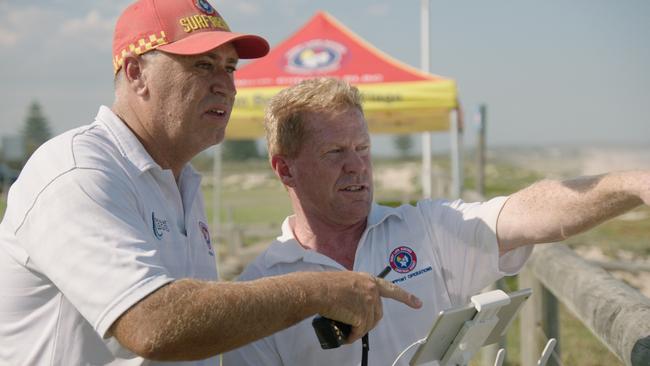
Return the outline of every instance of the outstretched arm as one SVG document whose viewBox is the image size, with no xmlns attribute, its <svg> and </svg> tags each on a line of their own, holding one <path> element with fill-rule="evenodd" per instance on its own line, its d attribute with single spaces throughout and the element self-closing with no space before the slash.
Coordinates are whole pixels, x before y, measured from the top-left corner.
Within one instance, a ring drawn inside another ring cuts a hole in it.
<svg viewBox="0 0 650 366">
<path fill-rule="evenodd" d="M 217 282 L 186 279 L 173 282 L 157 290 L 125 312 L 113 325 L 110 331 L 123 346 L 145 358 L 165 361 L 203 359 L 241 346 L 290 326 L 307 317 L 318 313 L 354 326 L 349 341 L 354 341 L 374 327 L 382 316 L 381 297 L 391 298 L 416 308 L 422 306 L 417 298 L 391 283 L 362 273 L 343 271 L 316 273 L 303 272 L 245 282 Z"/>
<path fill-rule="evenodd" d="M 544 180 L 534 184 L 512 195 L 505 204 L 499 216 L 497 224 L 497 236 L 501 254 L 523 245 L 559 241 L 587 230 L 605 221 L 643 204 L 650 205 L 650 171 L 630 171 L 594 176 L 588 176 L 564 181 Z"/>
</svg>

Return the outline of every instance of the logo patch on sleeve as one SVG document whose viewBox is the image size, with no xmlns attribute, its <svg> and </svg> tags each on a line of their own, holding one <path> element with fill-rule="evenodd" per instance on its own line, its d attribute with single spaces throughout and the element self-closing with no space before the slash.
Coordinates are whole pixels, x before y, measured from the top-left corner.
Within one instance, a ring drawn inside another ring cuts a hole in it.
<svg viewBox="0 0 650 366">
<path fill-rule="evenodd" d="M 212 244 L 211 246 L 211 242 L 209 230 L 207 224 L 204 223 L 199 221 L 199 226 L 206 244 L 207 246 L 209 255 L 214 256 L 214 250 Z"/>
<path fill-rule="evenodd" d="M 152 230 L 154 235 L 158 240 L 162 240 L 163 234 L 165 232 L 170 232 L 170 230 L 166 219 L 162 219 L 155 217 L 155 213 L 153 211 L 152 213 Z"/>
</svg>

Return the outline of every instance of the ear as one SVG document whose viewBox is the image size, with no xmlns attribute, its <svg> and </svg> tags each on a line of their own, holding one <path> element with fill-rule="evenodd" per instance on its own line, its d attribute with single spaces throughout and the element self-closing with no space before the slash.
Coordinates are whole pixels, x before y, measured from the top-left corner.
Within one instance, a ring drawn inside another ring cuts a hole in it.
<svg viewBox="0 0 650 366">
<path fill-rule="evenodd" d="M 125 56 L 123 66 L 124 70 L 125 78 L 130 89 L 138 95 L 142 96 L 148 94 L 148 89 L 146 84 L 146 80 L 144 76 L 143 69 L 143 64 L 142 59 L 132 54 L 128 54 L 130 55 Z"/>
<path fill-rule="evenodd" d="M 283 155 L 273 155 L 271 158 L 271 166 L 277 177 L 281 180 L 284 185 L 288 187 L 292 187 L 295 185 L 294 181 L 294 177 L 292 171 L 292 160 Z"/>
</svg>

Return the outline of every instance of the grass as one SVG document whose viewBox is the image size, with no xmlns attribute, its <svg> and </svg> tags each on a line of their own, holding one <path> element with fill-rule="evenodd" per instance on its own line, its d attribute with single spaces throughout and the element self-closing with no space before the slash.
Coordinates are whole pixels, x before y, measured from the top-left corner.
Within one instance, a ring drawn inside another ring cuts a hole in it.
<svg viewBox="0 0 650 366">
<path fill-rule="evenodd" d="M 245 245 L 268 242 L 280 232 L 280 226 L 285 217 L 291 214 L 292 210 L 287 193 L 283 186 L 273 177 L 273 173 L 265 160 L 253 160 L 239 163 L 225 162 L 222 167 L 222 182 L 220 194 L 220 217 L 223 229 L 220 236 L 222 239 L 220 244 L 225 245 L 224 241 L 229 240 L 227 227 L 241 228 L 244 232 L 243 243 Z M 211 204 L 214 192 L 211 184 L 206 184 L 203 188 L 206 205 L 206 213 L 208 220 L 212 222 L 214 214 L 212 204 Z M 263 178 L 261 182 L 250 182 L 233 179 L 246 174 L 250 174 Z M 253 187 L 246 187 L 252 183 Z"/>
<path fill-rule="evenodd" d="M 560 345 L 563 365 L 615 366 L 624 364 L 613 355 L 589 330 L 562 305 L 560 307 Z"/>
<path fill-rule="evenodd" d="M 292 213 L 290 202 L 284 189 L 278 185 L 278 187 L 263 187 L 245 191 L 233 188 L 226 188 L 222 190 L 222 195 L 221 216 L 222 222 L 233 222 L 242 226 L 272 223 L 276 226 L 287 216 Z M 212 190 L 207 190 L 205 193 L 206 202 L 209 207 L 213 194 Z M 212 220 L 213 211 L 210 206 L 207 210 L 209 220 Z"/>
<path fill-rule="evenodd" d="M 544 176 L 534 171 L 530 170 L 522 169 L 510 164 L 497 162 L 489 162 L 485 164 L 484 174 L 485 196 L 489 198 L 492 197 L 511 194 L 526 187 L 531 184 L 544 178 Z M 476 189 L 476 163 L 471 161 L 464 164 L 464 187 L 467 189 Z"/>
</svg>

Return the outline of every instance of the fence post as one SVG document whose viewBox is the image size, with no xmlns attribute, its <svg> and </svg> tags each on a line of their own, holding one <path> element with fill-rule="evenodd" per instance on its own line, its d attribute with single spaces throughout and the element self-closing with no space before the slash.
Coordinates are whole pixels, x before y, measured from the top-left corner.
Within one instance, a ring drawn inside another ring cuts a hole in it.
<svg viewBox="0 0 650 366">
<path fill-rule="evenodd" d="M 553 353 L 554 355 L 548 360 L 547 365 L 550 366 L 559 366 L 562 364 L 559 362 L 561 353 L 560 340 L 559 301 L 546 287 L 542 286 L 542 332 L 547 336 L 543 340 L 545 346 L 548 339 L 553 338 L 557 340 Z"/>
<path fill-rule="evenodd" d="M 584 324 L 616 355 L 628 366 L 650 366 L 650 299 L 613 277 L 603 269 L 586 262 L 565 245 L 548 245 L 537 246 L 527 265 L 534 271 L 536 277 Z"/>
<path fill-rule="evenodd" d="M 541 322 L 541 284 L 534 276 L 528 265 L 526 265 L 519 274 L 519 288 L 531 288 L 533 292 L 532 296 L 524 305 L 520 313 L 520 354 L 522 366 L 536 366 L 538 357 L 542 350 L 539 346 L 537 327 Z"/>
<path fill-rule="evenodd" d="M 558 304 L 557 299 L 549 292 L 535 276 L 530 268 L 527 264 L 519 275 L 519 288 L 532 288 L 533 294 L 522 309 L 520 317 L 521 361 L 522 366 L 535 366 L 548 339 L 551 338 L 556 338 L 558 342 L 554 351 L 559 359 L 559 329 Z M 558 365 L 557 361 L 555 357 L 551 357 L 546 365 Z"/>
</svg>

